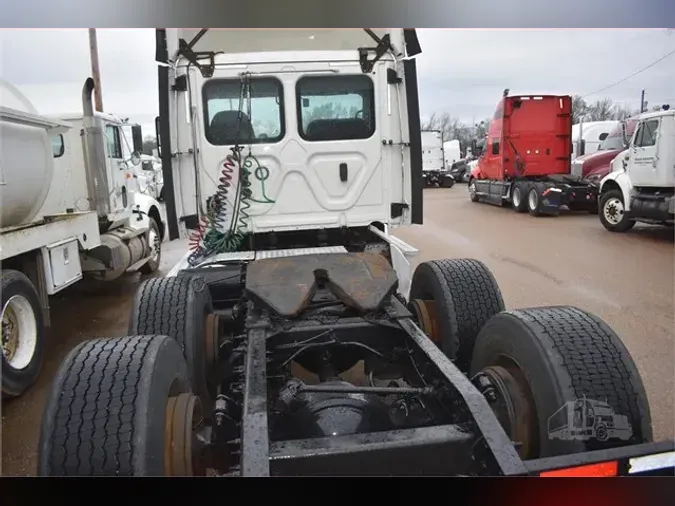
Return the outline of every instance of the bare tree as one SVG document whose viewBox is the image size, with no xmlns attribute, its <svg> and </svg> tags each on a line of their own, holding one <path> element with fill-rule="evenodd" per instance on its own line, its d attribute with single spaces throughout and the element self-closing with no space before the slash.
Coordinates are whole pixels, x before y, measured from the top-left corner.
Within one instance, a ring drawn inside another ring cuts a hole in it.
<svg viewBox="0 0 675 506">
<path fill-rule="evenodd" d="M 613 119 L 617 120 L 622 121 L 640 113 L 640 111 L 632 109 L 626 106 L 616 105 L 615 108 L 614 118 Z"/>
<path fill-rule="evenodd" d="M 612 100 L 608 98 L 604 98 L 595 102 L 593 105 L 589 106 L 589 110 L 587 114 L 589 121 L 605 121 L 614 119 L 616 114 L 616 107 Z"/>
<path fill-rule="evenodd" d="M 589 112 L 589 107 L 585 100 L 579 95 L 572 96 L 572 120 L 573 124 L 579 123 L 582 117 Z"/>
</svg>

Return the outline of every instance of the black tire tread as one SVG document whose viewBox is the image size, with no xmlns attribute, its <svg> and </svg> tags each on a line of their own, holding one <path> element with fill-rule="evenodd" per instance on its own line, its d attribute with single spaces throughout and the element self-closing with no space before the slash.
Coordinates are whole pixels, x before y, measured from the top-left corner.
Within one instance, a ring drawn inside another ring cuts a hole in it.
<svg viewBox="0 0 675 506">
<path fill-rule="evenodd" d="M 176 340 L 185 354 L 185 350 L 187 309 L 188 291 L 193 278 L 189 277 L 172 277 L 168 278 L 156 278 L 147 280 L 139 287 L 133 312 L 129 327 L 129 334 L 158 334 L 170 336 Z"/>
<path fill-rule="evenodd" d="M 138 289 L 132 309 L 128 332 L 129 335 L 166 335 L 177 341 L 186 360 L 193 390 L 200 397 L 205 405 L 209 405 L 211 397 L 207 383 L 204 356 L 205 351 L 203 330 L 195 331 L 194 326 L 203 326 L 203 322 L 193 322 L 195 310 L 206 307 L 208 312 L 213 309 L 209 291 L 202 277 L 196 276 L 182 276 L 180 277 L 154 278 L 146 280 Z M 196 303 L 201 308 L 195 308 Z"/>
<path fill-rule="evenodd" d="M 51 437 L 50 450 L 39 474 L 45 475 L 58 474 L 84 476 L 108 475 L 129 476 L 133 475 L 135 401 L 140 389 L 141 373 L 149 347 L 158 336 L 135 336 L 131 337 L 95 339 L 82 343 L 69 354 L 62 365 L 62 369 L 53 384 L 51 394 L 54 404 L 50 410 L 55 418 L 50 422 L 53 426 L 52 434 L 44 434 L 44 424 L 42 438 Z"/>
<path fill-rule="evenodd" d="M 444 280 L 448 290 L 444 302 L 448 307 L 450 314 L 454 314 L 456 333 L 454 347 L 457 351 L 457 362 L 460 367 L 468 367 L 478 333 L 483 326 L 491 317 L 505 309 L 504 300 L 496 280 L 487 266 L 481 261 L 474 259 L 444 259 L 427 262 L 435 272 L 439 279 Z"/>
<path fill-rule="evenodd" d="M 546 339 L 561 358 L 563 366 L 569 373 L 572 388 L 577 399 L 585 395 L 588 399 L 606 400 L 616 413 L 628 416 L 629 420 L 633 427 L 633 442 L 648 442 L 652 440 L 651 417 L 646 394 L 639 372 L 629 352 L 618 337 L 607 324 L 598 317 L 572 306 L 552 306 L 508 311 L 505 314 L 528 322 L 540 338 Z"/>
</svg>

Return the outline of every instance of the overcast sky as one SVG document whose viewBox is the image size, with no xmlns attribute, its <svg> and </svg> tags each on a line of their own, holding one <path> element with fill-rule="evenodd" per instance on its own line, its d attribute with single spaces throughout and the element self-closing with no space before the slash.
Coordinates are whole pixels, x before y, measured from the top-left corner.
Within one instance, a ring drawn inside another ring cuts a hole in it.
<svg viewBox="0 0 675 506">
<path fill-rule="evenodd" d="M 662 30 L 538 30 L 534 31 L 422 29 L 418 31 L 423 53 L 419 56 L 418 71 L 422 116 L 447 111 L 468 123 L 490 116 L 505 87 L 513 93 L 589 94 L 620 80 L 675 49 L 675 35 Z M 0 77 L 19 87 L 42 113 L 80 112 L 80 87 L 90 72 L 87 30 L 0 30 Z M 158 108 L 154 29 L 100 30 L 98 34 L 104 109 L 143 124 L 145 135 L 154 133 L 154 121 Z M 675 103 L 675 54 L 629 80 L 600 93 L 586 98 L 590 101 L 605 97 L 637 108 L 643 87 L 651 104 Z"/>
</svg>

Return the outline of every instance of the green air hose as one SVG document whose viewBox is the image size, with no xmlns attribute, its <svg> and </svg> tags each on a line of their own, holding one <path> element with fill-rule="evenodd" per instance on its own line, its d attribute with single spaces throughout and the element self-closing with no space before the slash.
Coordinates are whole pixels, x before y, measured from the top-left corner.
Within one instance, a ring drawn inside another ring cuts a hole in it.
<svg viewBox="0 0 675 506">
<path fill-rule="evenodd" d="M 252 154 L 250 145 L 247 154 L 242 161 L 240 145 L 236 144 L 232 149 L 232 153 L 226 156 L 216 193 L 211 197 L 211 202 L 197 229 L 190 239 L 192 253 L 187 260 L 191 265 L 195 265 L 199 260 L 215 254 L 236 251 L 240 249 L 248 234 L 248 224 L 250 217 L 248 211 L 251 206 L 251 202 L 266 204 L 272 204 L 276 202 L 267 196 L 265 182 L 269 177 L 270 172 L 268 168 L 260 164 L 256 157 Z M 224 231 L 227 220 L 227 198 L 235 167 L 239 169 L 238 183 L 228 230 Z M 250 90 L 250 82 L 247 77 L 242 77 L 242 83 L 240 94 L 239 112 L 241 117 L 244 96 L 246 96 L 249 118 L 251 117 Z M 250 179 L 251 173 L 261 184 L 262 201 L 253 197 Z"/>
</svg>

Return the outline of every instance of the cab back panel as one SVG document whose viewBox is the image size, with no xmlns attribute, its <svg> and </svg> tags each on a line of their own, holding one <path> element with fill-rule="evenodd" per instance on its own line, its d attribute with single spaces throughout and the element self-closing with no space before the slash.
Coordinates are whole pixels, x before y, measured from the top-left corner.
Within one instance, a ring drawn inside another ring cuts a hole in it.
<svg viewBox="0 0 675 506">
<path fill-rule="evenodd" d="M 505 102 L 503 124 L 503 141 L 502 162 L 503 172 L 506 177 L 521 176 L 536 177 L 557 174 L 569 174 L 571 158 L 571 96 L 524 96 L 522 97 L 508 97 Z M 517 165 L 517 161 L 523 162 Z"/>
</svg>

